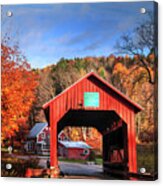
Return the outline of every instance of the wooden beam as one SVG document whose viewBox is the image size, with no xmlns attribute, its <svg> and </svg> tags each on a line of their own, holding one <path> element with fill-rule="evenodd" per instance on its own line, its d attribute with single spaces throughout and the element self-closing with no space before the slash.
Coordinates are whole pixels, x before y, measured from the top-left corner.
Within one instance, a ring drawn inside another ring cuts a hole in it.
<svg viewBox="0 0 163 186">
<path fill-rule="evenodd" d="M 129 124 L 128 122 L 127 127 L 128 143 L 128 162 L 129 172 L 137 173 L 137 159 L 136 144 L 136 140 L 135 125 L 134 116 L 134 112 L 131 112 L 130 110 L 129 117 Z"/>
<path fill-rule="evenodd" d="M 60 176 L 59 175 L 59 171 L 60 173 L 58 165 L 57 146 L 57 122 L 55 118 L 54 109 L 54 107 L 51 103 L 50 108 L 50 129 L 51 127 L 50 132 L 50 164 L 51 176 L 52 178 Z"/>
<path fill-rule="evenodd" d="M 109 134 L 117 130 L 122 127 L 123 123 L 124 122 L 120 122 L 116 123 L 116 125 L 112 125 L 110 129 L 106 131 L 105 131 L 101 134 L 105 135 Z"/>
</svg>

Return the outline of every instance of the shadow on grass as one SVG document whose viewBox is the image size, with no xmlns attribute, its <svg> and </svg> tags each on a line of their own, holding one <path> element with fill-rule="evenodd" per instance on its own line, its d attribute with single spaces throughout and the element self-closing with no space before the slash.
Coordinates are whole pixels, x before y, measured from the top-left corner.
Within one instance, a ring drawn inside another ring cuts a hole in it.
<svg viewBox="0 0 163 186">
<path fill-rule="evenodd" d="M 155 146 L 152 144 L 145 144 L 143 145 L 137 145 L 137 154 L 138 166 L 138 170 L 139 172 L 140 168 L 145 168 L 147 173 L 151 173 L 151 174 L 155 173 L 156 169 L 155 171 L 156 163 L 157 159 L 154 158 L 157 158 L 156 149 L 155 151 Z"/>
</svg>

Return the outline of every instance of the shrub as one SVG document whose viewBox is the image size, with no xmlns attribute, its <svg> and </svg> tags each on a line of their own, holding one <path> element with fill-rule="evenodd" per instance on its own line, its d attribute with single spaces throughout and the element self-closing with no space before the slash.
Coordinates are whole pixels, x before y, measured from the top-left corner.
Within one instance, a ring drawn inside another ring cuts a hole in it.
<svg viewBox="0 0 163 186">
<path fill-rule="evenodd" d="M 1 169 L 1 176 L 4 177 L 24 177 L 25 175 L 25 171 L 26 173 L 27 168 L 38 168 L 38 160 L 34 159 L 26 160 L 14 158 L 8 158 L 4 160 L 2 160 Z M 12 168 L 8 170 L 7 168 L 6 170 L 6 166 L 7 164 L 11 164 L 12 166 Z"/>
<path fill-rule="evenodd" d="M 90 155 L 88 157 L 88 161 L 95 161 L 96 155 L 95 157 L 95 153 L 92 149 L 90 152 Z"/>
</svg>

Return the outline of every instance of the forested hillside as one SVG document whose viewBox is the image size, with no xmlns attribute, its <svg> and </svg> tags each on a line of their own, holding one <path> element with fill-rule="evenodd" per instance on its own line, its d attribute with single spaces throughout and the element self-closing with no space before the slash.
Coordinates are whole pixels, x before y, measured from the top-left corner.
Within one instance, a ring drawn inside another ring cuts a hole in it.
<svg viewBox="0 0 163 186">
<path fill-rule="evenodd" d="M 33 110 L 30 119 L 30 124 L 33 125 L 37 122 L 41 122 L 46 121 L 45 118 L 44 113 L 42 109 L 42 105 L 54 97 L 83 76 L 89 72 L 93 71 L 98 74 L 108 82 L 110 83 L 134 101 L 140 104 L 144 109 L 141 113 L 137 115 L 136 121 L 137 131 L 137 142 L 148 142 L 153 141 L 155 131 L 154 122 L 153 112 L 154 96 L 153 89 L 154 91 L 154 84 L 150 83 L 149 78 L 149 74 L 139 60 L 139 57 L 136 55 L 132 58 L 127 55 L 123 57 L 115 57 L 114 55 L 110 55 L 107 57 L 90 57 L 70 59 L 66 59 L 62 58 L 56 65 L 52 65 L 42 69 L 36 69 L 34 70 L 40 77 L 39 85 L 37 89 L 37 98 L 32 110 Z M 97 137 L 100 135 L 95 129 L 75 128 L 69 127 L 64 130 L 72 140 L 81 140 L 90 141 L 87 143 L 92 143 L 93 140 L 95 144 L 101 144 L 101 138 Z M 150 53 L 145 59 L 151 65 L 147 68 L 150 72 L 151 76 L 154 76 L 154 67 L 152 64 L 154 63 L 155 57 L 153 53 Z M 94 130 L 93 136 L 89 135 L 91 130 Z"/>
</svg>

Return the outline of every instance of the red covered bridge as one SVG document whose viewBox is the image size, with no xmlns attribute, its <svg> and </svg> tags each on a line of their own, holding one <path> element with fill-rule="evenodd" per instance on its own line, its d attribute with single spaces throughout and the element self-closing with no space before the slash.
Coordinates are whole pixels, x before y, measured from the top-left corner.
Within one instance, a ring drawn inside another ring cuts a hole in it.
<svg viewBox="0 0 163 186">
<path fill-rule="evenodd" d="M 135 122 L 135 114 L 142 110 L 142 107 L 135 103 L 115 88 L 93 72 L 91 72 L 79 80 L 47 103 L 43 105 L 44 111 L 51 128 L 50 135 L 50 160 L 51 172 L 52 176 L 56 176 L 59 171 L 58 167 L 57 150 L 57 134 L 66 126 L 76 126 L 95 127 L 103 136 L 103 167 L 105 172 L 126 173 L 130 172 L 135 173 L 137 172 L 137 160 L 136 145 Z"/>
</svg>

